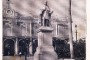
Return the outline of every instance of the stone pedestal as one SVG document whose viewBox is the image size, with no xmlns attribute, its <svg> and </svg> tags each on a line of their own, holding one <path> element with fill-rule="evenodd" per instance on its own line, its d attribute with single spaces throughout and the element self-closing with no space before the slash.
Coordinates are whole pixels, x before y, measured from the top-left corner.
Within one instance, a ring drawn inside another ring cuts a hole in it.
<svg viewBox="0 0 90 60">
<path fill-rule="evenodd" d="M 38 46 L 36 51 L 34 55 L 34 60 L 58 60 L 57 55 L 54 50 L 54 49 L 52 45 L 52 33 L 53 29 L 50 27 L 41 27 L 39 28 L 38 37 Z"/>
</svg>

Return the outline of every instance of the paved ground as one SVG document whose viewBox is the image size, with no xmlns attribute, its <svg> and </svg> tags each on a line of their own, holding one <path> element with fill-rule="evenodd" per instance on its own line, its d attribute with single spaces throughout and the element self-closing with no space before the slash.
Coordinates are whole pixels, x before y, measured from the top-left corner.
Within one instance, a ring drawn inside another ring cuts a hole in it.
<svg viewBox="0 0 90 60">
<path fill-rule="evenodd" d="M 76 60 L 74 59 L 58 59 L 61 60 Z"/>
<path fill-rule="evenodd" d="M 25 60 L 25 56 L 20 56 L 22 57 L 18 56 L 5 56 L 4 55 L 3 60 Z M 34 60 L 33 56 L 29 57 L 27 57 L 27 60 Z M 61 60 L 75 60 L 73 59 L 58 59 Z"/>
<path fill-rule="evenodd" d="M 19 57 L 21 56 L 5 56 L 4 55 L 3 60 L 25 60 L 25 56 Z M 85 60 L 87 59 L 77 58 L 75 59 L 58 59 L 61 60 Z M 33 56 L 29 56 L 31 57 L 27 57 L 27 60 L 34 60 Z"/>
<path fill-rule="evenodd" d="M 22 57 L 18 56 L 5 56 L 4 55 L 3 60 L 25 60 L 25 57 L 23 55 Z M 27 60 L 34 60 L 33 57 L 27 57 Z"/>
</svg>

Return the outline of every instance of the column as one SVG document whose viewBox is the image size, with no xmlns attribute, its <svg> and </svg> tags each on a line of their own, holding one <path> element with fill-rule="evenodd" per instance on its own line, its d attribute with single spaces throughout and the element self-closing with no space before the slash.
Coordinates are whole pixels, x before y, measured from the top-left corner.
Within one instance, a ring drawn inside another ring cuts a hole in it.
<svg viewBox="0 0 90 60">
<path fill-rule="evenodd" d="M 45 23 L 44 25 L 45 22 L 45 19 L 41 20 L 44 22 L 42 23 L 44 27 Z"/>
<path fill-rule="evenodd" d="M 13 34 L 12 33 L 13 25 L 11 23 L 10 26 L 11 24 L 10 29 L 10 33 L 12 37 Z"/>
<path fill-rule="evenodd" d="M 28 36 L 27 33 L 27 22 L 25 25 L 26 25 L 25 29 L 26 27 L 26 36 Z"/>
<path fill-rule="evenodd" d="M 6 36 L 10 36 L 8 32 L 10 32 L 10 28 L 7 28 L 6 31 Z"/>
<path fill-rule="evenodd" d="M 31 19 L 30 22 L 30 38 L 32 35 L 32 30 Z"/>
<path fill-rule="evenodd" d="M 30 19 L 30 39 L 29 50 L 30 55 L 34 54 L 32 52 L 32 23 Z"/>
<path fill-rule="evenodd" d="M 15 55 L 18 55 L 18 42 L 16 38 L 15 45 Z"/>
<path fill-rule="evenodd" d="M 59 31 L 60 27 L 58 23 L 57 28 L 57 36 L 59 37 L 60 32 Z"/>
<path fill-rule="evenodd" d="M 77 32 L 78 34 L 77 29 L 77 25 L 75 25 L 75 29 L 76 37 L 76 43 L 77 41 Z"/>
<path fill-rule="evenodd" d="M 56 38 L 58 34 L 58 26 L 56 21 Z"/>
<path fill-rule="evenodd" d="M 29 47 L 29 51 L 30 55 L 34 54 L 32 52 L 32 42 L 30 42 Z"/>
<path fill-rule="evenodd" d="M 20 25 L 20 28 L 21 32 L 20 30 L 21 36 L 23 36 L 22 31 L 22 25 Z"/>
</svg>

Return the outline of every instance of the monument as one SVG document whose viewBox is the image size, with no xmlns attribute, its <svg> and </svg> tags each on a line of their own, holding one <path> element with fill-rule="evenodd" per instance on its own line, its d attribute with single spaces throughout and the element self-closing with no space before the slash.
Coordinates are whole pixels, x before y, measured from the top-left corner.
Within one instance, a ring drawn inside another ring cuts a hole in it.
<svg viewBox="0 0 90 60">
<path fill-rule="evenodd" d="M 39 30 L 38 35 L 38 46 L 36 51 L 34 55 L 34 60 L 58 60 L 58 58 L 56 52 L 55 52 L 53 47 L 52 44 L 52 34 L 53 28 L 51 26 L 51 16 L 53 12 L 54 11 L 50 11 L 50 9 L 47 2 L 46 1 L 45 8 L 46 9 L 43 9 L 40 15 L 41 19 L 40 17 L 40 21 L 41 25 L 40 23 L 41 26 L 37 29 Z"/>
</svg>

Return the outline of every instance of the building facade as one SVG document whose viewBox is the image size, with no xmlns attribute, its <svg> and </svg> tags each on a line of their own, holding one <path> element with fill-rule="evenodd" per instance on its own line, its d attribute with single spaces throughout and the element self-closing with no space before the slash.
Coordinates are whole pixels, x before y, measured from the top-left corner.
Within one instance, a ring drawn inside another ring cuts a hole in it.
<svg viewBox="0 0 90 60">
<path fill-rule="evenodd" d="M 11 2 L 10 4 L 10 0 L 4 0 L 3 3 L 3 54 L 4 56 L 11 55 L 25 55 L 25 54 L 29 55 L 33 55 L 35 53 L 36 49 L 37 45 L 38 46 L 37 42 L 38 42 L 37 38 L 39 37 L 37 37 L 38 29 L 39 25 L 40 27 L 39 23 L 40 24 L 39 22 L 40 18 L 38 17 L 24 16 L 18 12 L 12 9 L 10 6 Z M 52 32 L 53 37 L 60 38 L 58 39 L 64 40 L 69 38 L 68 33 L 68 19 L 66 18 L 60 19 L 62 18 L 58 19 L 60 18 L 51 18 L 52 22 L 51 20 L 51 24 L 54 29 L 53 34 Z M 41 14 L 37 15 L 39 16 Z"/>
</svg>

